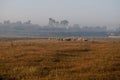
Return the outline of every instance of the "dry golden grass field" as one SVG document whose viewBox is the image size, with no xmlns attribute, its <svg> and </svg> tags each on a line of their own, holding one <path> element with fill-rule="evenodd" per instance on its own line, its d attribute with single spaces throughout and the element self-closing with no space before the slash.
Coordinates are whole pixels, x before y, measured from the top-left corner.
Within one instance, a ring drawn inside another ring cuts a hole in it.
<svg viewBox="0 0 120 80">
<path fill-rule="evenodd" d="M 1 40 L 0 43 L 0 80 L 120 80 L 120 40 L 108 40 L 110 39 L 104 40 L 101 39 L 97 40 L 97 39 L 90 41 L 67 41 L 47 40 L 41 40 L 37 39 L 39 40 L 13 40 L 7 41 Z"/>
</svg>

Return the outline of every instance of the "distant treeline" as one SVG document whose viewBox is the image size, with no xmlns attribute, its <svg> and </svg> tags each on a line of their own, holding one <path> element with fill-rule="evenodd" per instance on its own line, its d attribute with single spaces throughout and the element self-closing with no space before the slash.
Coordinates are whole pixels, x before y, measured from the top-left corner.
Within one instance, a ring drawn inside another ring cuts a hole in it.
<svg viewBox="0 0 120 80">
<path fill-rule="evenodd" d="M 66 25 L 64 20 L 64 24 L 61 25 L 63 26 L 51 26 L 51 22 L 50 25 L 46 26 L 40 26 L 36 24 L 32 24 L 30 20 L 28 21 L 23 23 L 20 21 L 18 21 L 14 23 L 10 23 L 10 21 L 4 21 L 4 23 L 0 23 L 0 36 L 24 36 L 28 37 L 26 36 L 31 37 L 72 37 L 70 36 L 74 37 L 72 36 L 77 37 L 105 37 L 113 35 L 118 35 L 116 36 L 120 35 L 120 28 L 119 28 L 114 31 L 109 31 L 108 32 L 107 27 L 102 27 L 98 26 L 94 27 L 89 27 L 87 26 L 81 27 L 78 25 L 77 24 L 72 26 L 69 26 L 67 22 L 67 25 Z"/>
</svg>

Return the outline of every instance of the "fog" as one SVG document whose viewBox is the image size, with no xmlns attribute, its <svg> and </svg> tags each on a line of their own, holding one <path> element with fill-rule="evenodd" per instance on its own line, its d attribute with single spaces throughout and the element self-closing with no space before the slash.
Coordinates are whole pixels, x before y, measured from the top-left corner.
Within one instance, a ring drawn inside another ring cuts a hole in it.
<svg viewBox="0 0 120 80">
<path fill-rule="evenodd" d="M 119 6 L 120 0 L 0 0 L 0 22 L 4 21 L 5 20 L 10 20 L 14 22 L 21 20 L 23 22 L 27 21 L 28 20 L 32 20 L 33 24 L 46 25 L 48 21 L 48 18 L 52 17 L 53 18 L 57 20 L 62 20 L 66 19 L 69 20 L 70 24 L 73 25 L 73 24 L 86 25 L 91 26 L 96 25 L 105 26 L 109 26 L 110 28 L 119 27 L 120 22 L 120 4 Z"/>
<path fill-rule="evenodd" d="M 25 22 L 20 21 L 12 22 L 10 20 L 6 20 L 0 23 L 0 37 L 16 37 L 14 36 L 20 37 L 18 36 L 25 37 L 35 37 L 40 38 L 57 37 L 104 37 L 115 36 L 119 36 L 120 34 L 120 27 L 114 28 L 114 31 L 113 29 L 109 29 L 109 26 L 98 26 L 100 25 L 94 26 L 88 26 L 86 25 L 82 26 L 78 24 L 70 25 L 70 24 L 69 20 L 57 20 L 53 18 L 49 18 L 48 24 L 47 24 L 44 26 L 42 26 L 38 24 L 33 24 L 31 20 L 29 20 Z"/>
<path fill-rule="evenodd" d="M 12 35 L 19 36 L 35 36 L 39 37 L 44 36 L 49 37 L 60 36 L 58 37 L 69 36 L 80 36 L 105 37 L 116 35 L 114 36 L 120 35 L 120 4 L 120 0 L 0 0 L 0 36 L 14 36 Z"/>
</svg>

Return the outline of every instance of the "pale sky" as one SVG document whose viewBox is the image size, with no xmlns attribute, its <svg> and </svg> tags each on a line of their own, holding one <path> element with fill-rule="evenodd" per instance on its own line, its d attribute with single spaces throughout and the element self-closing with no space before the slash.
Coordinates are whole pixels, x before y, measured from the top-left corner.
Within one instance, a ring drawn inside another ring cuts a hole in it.
<svg viewBox="0 0 120 80">
<path fill-rule="evenodd" d="M 62 20 L 66 19 L 67 20 L 72 24 L 76 24 L 77 23 L 81 25 L 114 25 L 112 26 L 119 25 L 120 23 L 120 0 L 0 0 L 0 22 L 2 22 L 5 20 L 11 20 L 12 22 L 20 20 L 24 22 L 24 21 L 31 20 L 32 22 L 33 23 L 43 25 L 47 25 L 48 23 L 48 18 L 53 18 L 59 21 Z"/>
</svg>

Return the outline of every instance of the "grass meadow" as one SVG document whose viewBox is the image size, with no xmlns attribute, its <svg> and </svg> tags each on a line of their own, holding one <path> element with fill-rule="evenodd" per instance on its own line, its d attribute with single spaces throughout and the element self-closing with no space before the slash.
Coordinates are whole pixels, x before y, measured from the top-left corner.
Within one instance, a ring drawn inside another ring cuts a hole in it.
<svg viewBox="0 0 120 80">
<path fill-rule="evenodd" d="M 0 80 L 120 80 L 120 40 L 111 40 L 107 39 L 107 40 L 98 39 L 86 41 L 65 41 L 51 40 L 47 40 L 38 39 L 34 40 L 1 40 L 0 43 Z"/>
</svg>

